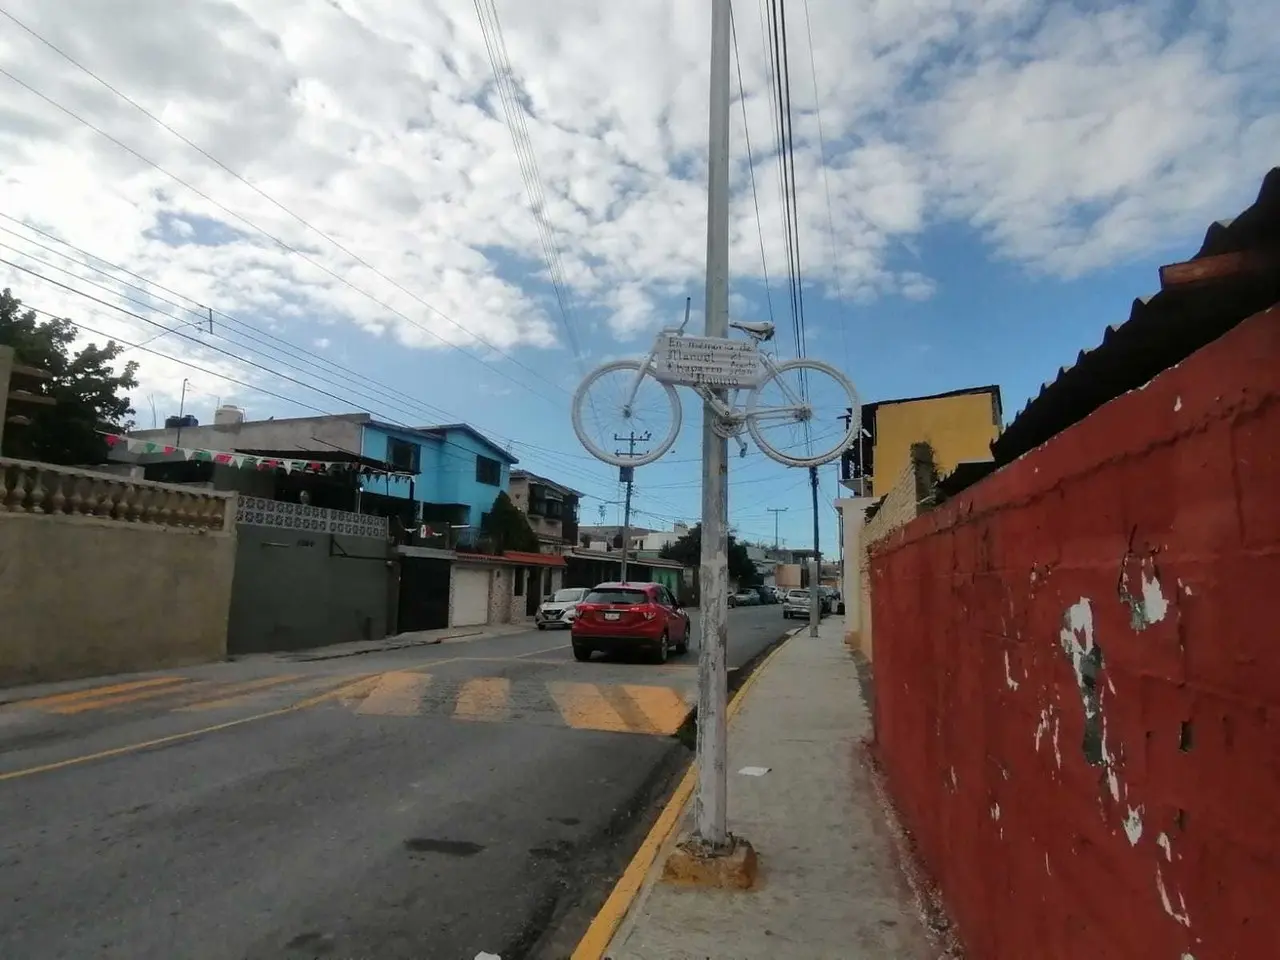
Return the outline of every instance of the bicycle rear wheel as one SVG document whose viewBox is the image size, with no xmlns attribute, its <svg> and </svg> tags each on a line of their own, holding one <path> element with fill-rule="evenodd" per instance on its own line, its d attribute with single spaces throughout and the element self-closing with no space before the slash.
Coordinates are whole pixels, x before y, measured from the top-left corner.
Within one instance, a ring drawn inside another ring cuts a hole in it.
<svg viewBox="0 0 1280 960">
<path fill-rule="evenodd" d="M 592 371 L 579 386 L 572 401 L 572 422 L 576 435 L 588 452 L 601 461 L 618 466 L 638 466 L 656 461 L 674 444 L 682 424 L 682 409 L 679 397 L 674 387 L 653 378 L 642 361 L 631 359 L 607 363 Z M 616 452 L 617 437 L 634 433 L 650 437 L 644 444 L 645 450 L 632 455 Z M 631 391 L 642 369 L 643 373 L 632 399 Z"/>
<path fill-rule="evenodd" d="M 849 448 L 861 423 L 859 399 L 853 384 L 842 372 L 825 362 L 809 359 L 796 359 L 777 365 L 748 397 L 746 419 L 748 431 L 761 451 L 772 460 L 791 466 L 817 466 L 834 460 Z"/>
</svg>

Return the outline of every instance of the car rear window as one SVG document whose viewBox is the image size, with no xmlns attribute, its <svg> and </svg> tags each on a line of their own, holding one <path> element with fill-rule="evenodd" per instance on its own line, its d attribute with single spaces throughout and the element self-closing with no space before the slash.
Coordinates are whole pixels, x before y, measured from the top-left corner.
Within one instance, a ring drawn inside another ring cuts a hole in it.
<svg viewBox="0 0 1280 960">
<path fill-rule="evenodd" d="M 793 590 L 787 595 L 791 599 L 802 599 L 807 600 L 809 597 L 809 592 L 806 590 Z"/>
<path fill-rule="evenodd" d="M 585 603 L 612 604 L 641 604 L 649 602 L 648 594 L 644 591 L 637 589 L 612 588 L 592 590 L 585 599 Z"/>
</svg>

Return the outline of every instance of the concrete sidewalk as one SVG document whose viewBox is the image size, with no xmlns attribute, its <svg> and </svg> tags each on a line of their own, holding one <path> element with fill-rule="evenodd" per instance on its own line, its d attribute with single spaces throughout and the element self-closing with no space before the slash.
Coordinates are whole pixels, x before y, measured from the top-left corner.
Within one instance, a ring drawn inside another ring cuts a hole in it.
<svg viewBox="0 0 1280 960">
<path fill-rule="evenodd" d="M 932 943 L 898 863 L 895 842 L 862 757 L 861 742 L 871 734 L 871 721 L 859 689 L 857 670 L 842 640 L 845 628 L 843 616 L 824 621 L 819 638 L 810 638 L 806 626 L 765 664 L 731 724 L 729 735 L 729 828 L 751 842 L 759 854 L 761 868 L 754 890 L 741 892 L 676 887 L 660 881 L 661 866 L 672 844 L 691 829 L 689 809 L 651 869 L 640 893 L 605 954 L 613 960 L 689 960 L 709 958 L 776 960 L 913 960 L 938 957 L 943 951 Z M 741 773 L 744 766 L 769 768 L 759 777 Z"/>
</svg>

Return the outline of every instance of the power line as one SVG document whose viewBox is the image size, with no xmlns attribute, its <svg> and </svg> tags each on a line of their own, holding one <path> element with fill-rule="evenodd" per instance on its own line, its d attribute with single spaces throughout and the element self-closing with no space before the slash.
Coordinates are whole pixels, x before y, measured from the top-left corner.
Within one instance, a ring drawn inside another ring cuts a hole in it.
<svg viewBox="0 0 1280 960">
<path fill-rule="evenodd" d="M 751 180 L 753 202 L 758 232 L 763 276 L 770 322 L 775 321 L 765 249 L 763 229 L 757 188 L 746 103 L 746 97 L 736 30 L 736 21 L 733 16 L 733 8 L 731 3 L 730 8 L 730 17 L 731 33 L 738 81 L 739 99 L 743 122 L 745 143 Z"/>
<path fill-rule="evenodd" d="M 832 278 L 838 302 L 844 303 L 840 280 L 839 255 L 835 231 L 824 134 L 820 108 L 820 99 L 816 74 L 816 54 L 814 49 L 812 27 L 808 0 L 804 0 L 805 21 L 809 47 L 809 56 L 814 93 L 814 105 L 820 151 L 820 157 L 826 206 L 832 257 Z M 850 365 L 850 360 L 847 324 L 842 320 L 840 324 L 842 342 L 844 349 L 846 366 Z"/>
<path fill-rule="evenodd" d="M 187 368 L 302 408 L 324 416 L 330 416 L 333 412 L 298 399 L 208 368 L 185 359 L 181 359 L 148 347 L 145 342 L 137 343 L 105 332 L 82 322 L 70 319 L 23 301 L 22 307 L 52 320 L 64 320 L 84 332 L 116 342 L 130 349 L 136 349 Z M 470 461 L 474 454 L 472 449 L 440 437 L 439 442 L 447 446 L 455 447 L 470 455 L 465 457 L 442 450 L 445 455 L 454 459 Z M 395 424 L 410 432 L 416 432 L 416 428 Z M 659 514 L 645 514 L 663 519 Z M 584 493 L 584 495 L 598 498 L 595 494 Z"/>
<path fill-rule="evenodd" d="M 517 157 L 531 212 L 537 225 L 544 258 L 556 297 L 563 326 L 576 359 L 582 366 L 582 356 L 571 314 L 563 266 L 563 256 L 547 212 L 546 196 L 534 149 L 520 102 L 495 0 L 473 0 L 484 42 L 508 128 Z"/>
<path fill-rule="evenodd" d="M 451 343 L 407 315 L 281 239 L 254 222 L 234 211 L 73 111 L 1 67 L 0 74 L 98 134 L 140 161 L 155 169 L 223 212 L 239 221 L 345 286 L 449 347 L 496 372 L 537 396 L 554 403 L 552 399 L 456 344 Z M 564 388 L 547 379 L 479 334 L 466 328 L 418 295 L 385 274 L 301 217 L 284 207 L 263 191 L 215 159 L 209 158 L 304 226 L 314 231 L 347 255 L 449 323 L 562 393 L 569 393 Z M 33 33 L 61 55 L 185 142 L 190 141 L 78 63 Z M 193 148 L 208 156 L 202 149 L 192 143 Z M 15 19 L 23 29 L 31 31 Z"/>
<path fill-rule="evenodd" d="M 291 376 L 222 348 L 206 343 L 176 328 L 168 327 L 154 320 L 5 259 L 0 258 L 0 263 L 43 280 L 68 292 L 158 328 L 165 333 L 173 333 L 198 345 L 230 357 L 235 360 L 354 408 L 407 431 L 416 431 L 420 429 L 402 420 Z M 216 373 L 204 367 L 161 353 L 146 346 L 150 341 L 135 343 L 116 338 L 131 349 L 138 349 L 201 372 L 324 415 L 332 415 L 333 412 L 276 392 L 262 388 L 226 374 Z M 597 477 L 583 473 L 583 468 L 570 464 L 558 463 L 557 469 L 573 476 L 574 482 L 582 482 L 581 477 L 596 483 Z M 559 452 L 521 441 L 512 441 L 534 449 L 543 450 L 558 457 Z M 101 336 L 110 336 L 70 320 L 75 325 Z M 157 311 L 170 319 L 175 319 L 170 315 Z M 489 434 L 499 439 L 507 439 L 495 434 Z"/>
<path fill-rule="evenodd" d="M 460 419 L 456 414 L 413 397 L 408 394 L 390 387 L 353 369 L 238 319 L 227 313 L 205 306 L 192 298 L 70 243 L 26 222 L 0 212 L 0 216 L 63 245 L 89 259 L 97 261 L 138 281 L 133 283 L 122 280 L 101 267 L 74 258 L 62 252 L 3 227 L 0 230 L 37 247 L 99 274 L 123 286 L 137 290 L 144 296 L 163 302 L 201 318 L 205 314 L 155 294 L 146 287 L 153 287 L 197 306 L 202 311 L 209 311 L 227 323 L 250 330 L 318 361 L 316 376 L 332 377 L 335 373 L 320 368 L 318 364 L 323 363 L 347 375 L 342 377 L 352 383 L 363 381 L 372 385 L 366 389 L 370 393 L 380 392 L 389 398 L 386 402 L 396 403 L 399 409 L 407 411 L 407 407 L 400 402 L 401 398 L 429 413 L 451 420 Z M 560 469 L 566 469 L 562 459 L 583 460 L 595 464 L 596 460 L 588 455 L 571 453 L 512 438 L 505 437 L 491 431 L 483 431 L 490 435 L 510 443 L 555 456 L 560 464 Z M 150 306 L 116 291 L 107 290 L 113 294 L 167 318 L 182 323 L 178 318 Z M 290 354 L 280 347 L 268 345 L 269 349 L 300 359 L 296 354 Z M 44 260 L 38 260 L 44 265 L 71 275 L 75 275 Z M 99 289 L 108 289 L 86 278 L 75 276 L 82 282 L 89 283 Z M 263 341 L 239 330 L 235 332 L 259 343 Z M 237 346 L 253 349 L 242 343 L 223 337 Z M 164 328 L 157 337 L 173 332 L 171 328 Z M 669 462 L 690 462 L 686 460 L 674 460 Z M 32 257 L 23 250 L 23 256 Z M 279 362 L 278 358 L 272 357 L 272 361 Z"/>
</svg>

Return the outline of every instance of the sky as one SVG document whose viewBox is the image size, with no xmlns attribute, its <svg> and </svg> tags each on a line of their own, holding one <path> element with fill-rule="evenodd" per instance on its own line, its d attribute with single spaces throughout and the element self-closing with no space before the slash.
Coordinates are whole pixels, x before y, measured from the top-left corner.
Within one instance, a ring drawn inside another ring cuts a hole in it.
<svg viewBox="0 0 1280 960">
<path fill-rule="evenodd" d="M 537 168 L 520 164 L 474 2 L 448 0 L 0 0 L 0 283 L 31 306 L 82 323 L 85 342 L 115 337 L 135 344 L 141 384 L 132 396 L 140 429 L 177 412 L 186 379 L 185 410 L 208 422 L 217 403 L 241 404 L 253 419 L 363 410 L 406 425 L 467 421 L 513 452 L 523 467 L 581 490 L 583 523 L 619 520 L 617 470 L 589 457 L 570 428 L 569 399 L 586 371 L 607 360 L 645 353 L 659 327 L 679 322 L 688 296 L 700 327 L 704 296 L 710 7 L 704 0 L 495 0 L 517 113 Z M 1272 0 L 1118 3 L 1077 0 L 786 0 L 806 352 L 846 371 L 864 402 L 998 383 L 1007 418 L 1158 285 L 1157 266 L 1190 258 L 1209 224 L 1249 206 L 1267 170 L 1280 162 L 1280 82 L 1268 60 L 1274 35 Z M 794 357 L 770 76 L 760 1 L 736 0 L 731 147 L 731 316 L 779 323 L 778 356 Z M 796 548 L 813 542 L 807 471 L 776 465 L 754 448 L 731 463 L 730 524 L 749 541 L 775 537 Z M 686 396 L 684 431 L 664 459 L 636 471 L 635 524 L 659 529 L 700 515 L 699 405 Z M 837 466 L 822 467 L 820 519 L 823 552 L 835 549 Z"/>
</svg>

